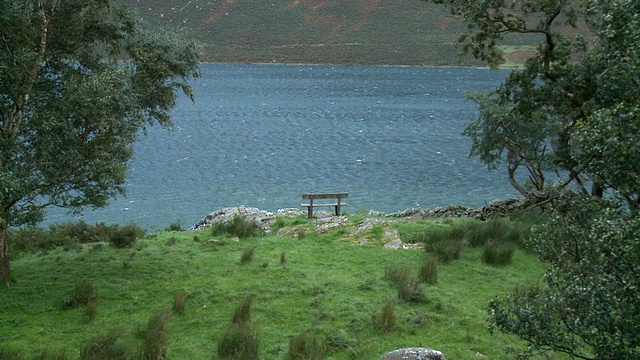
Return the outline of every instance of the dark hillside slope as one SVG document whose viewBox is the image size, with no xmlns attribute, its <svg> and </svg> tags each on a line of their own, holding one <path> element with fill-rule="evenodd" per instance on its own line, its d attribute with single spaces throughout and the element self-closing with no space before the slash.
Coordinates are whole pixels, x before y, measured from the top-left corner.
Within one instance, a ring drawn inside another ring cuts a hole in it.
<svg viewBox="0 0 640 360">
<path fill-rule="evenodd" d="M 459 50 L 455 45 L 458 35 L 465 31 L 465 25 L 450 15 L 446 7 L 433 5 L 420 0 L 183 0 L 179 1 L 163 0 L 122 0 L 138 9 L 141 15 L 149 21 L 174 28 L 185 36 L 198 40 L 204 45 L 206 62 L 301 63 L 391 65 L 467 65 L 476 66 L 481 64 L 468 57 L 460 59 Z M 532 38 L 520 37 L 509 40 L 514 45 L 525 45 L 532 42 Z"/>
</svg>

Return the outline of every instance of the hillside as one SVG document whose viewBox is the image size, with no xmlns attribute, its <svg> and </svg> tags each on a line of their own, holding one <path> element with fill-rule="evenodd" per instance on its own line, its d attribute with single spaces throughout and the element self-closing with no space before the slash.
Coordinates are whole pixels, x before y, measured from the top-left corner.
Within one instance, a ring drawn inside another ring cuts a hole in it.
<svg viewBox="0 0 640 360">
<path fill-rule="evenodd" d="M 483 64 L 469 57 L 459 58 L 460 49 L 455 46 L 458 36 L 466 30 L 464 24 L 449 13 L 447 7 L 435 5 L 419 0 L 352 0 L 348 1 L 302 0 L 245 1 L 239 0 L 184 0 L 180 1 L 156 0 L 122 0 L 137 9 L 142 16 L 150 22 L 175 29 L 184 36 L 199 41 L 204 47 L 205 61 L 212 62 L 267 63 L 301 63 L 387 65 L 479 66 Z M 529 50 L 536 38 L 520 36 L 506 40 L 510 51 Z"/>
</svg>

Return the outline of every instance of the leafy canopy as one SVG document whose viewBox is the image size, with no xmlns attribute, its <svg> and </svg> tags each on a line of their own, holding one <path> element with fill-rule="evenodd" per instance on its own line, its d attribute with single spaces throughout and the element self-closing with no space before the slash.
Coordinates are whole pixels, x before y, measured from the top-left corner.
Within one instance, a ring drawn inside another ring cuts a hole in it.
<svg viewBox="0 0 640 360">
<path fill-rule="evenodd" d="M 9 273 L 7 227 L 36 223 L 42 219 L 46 207 L 55 206 L 76 209 L 86 206 L 103 207 L 111 197 L 123 193 L 127 167 L 132 154 L 132 144 L 142 129 L 155 123 L 170 127 L 169 111 L 176 103 L 177 89 L 192 97 L 189 79 L 198 75 L 198 48 L 194 43 L 186 42 L 158 29 L 150 30 L 128 9 L 108 0 L 0 0 L 0 231 L 0 277 L 6 280 Z"/>
</svg>

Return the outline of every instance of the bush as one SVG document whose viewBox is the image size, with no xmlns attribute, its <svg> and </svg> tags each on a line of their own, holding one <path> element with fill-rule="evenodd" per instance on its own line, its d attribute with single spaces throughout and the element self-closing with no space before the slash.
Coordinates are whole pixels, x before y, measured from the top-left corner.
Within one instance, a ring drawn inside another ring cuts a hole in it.
<svg viewBox="0 0 640 360">
<path fill-rule="evenodd" d="M 106 334 L 96 336 L 87 343 L 81 351 L 80 356 L 80 360 L 124 360 L 128 359 L 126 347 L 118 341 L 124 330 L 123 328 L 117 328 Z"/>
<path fill-rule="evenodd" d="M 172 223 L 164 230 L 167 231 L 182 231 L 182 225 L 180 221 L 177 221 Z"/>
<path fill-rule="evenodd" d="M 378 332 L 390 332 L 395 330 L 396 325 L 394 309 L 395 305 L 392 300 L 388 300 L 386 304 L 383 307 L 380 312 L 376 312 L 372 314 L 372 322 L 374 330 Z"/>
<path fill-rule="evenodd" d="M 436 256 L 429 254 L 428 253 L 421 265 L 419 272 L 419 278 L 421 282 L 433 285 L 437 283 L 438 267 L 438 260 Z"/>
<path fill-rule="evenodd" d="M 238 324 L 250 321 L 251 317 L 251 309 L 253 298 L 254 297 L 248 294 L 243 301 L 236 309 L 233 315 L 232 322 L 234 324 Z"/>
<path fill-rule="evenodd" d="M 76 308 L 82 306 L 88 305 L 90 301 L 97 301 L 97 290 L 94 285 L 84 279 L 82 279 L 76 283 L 72 295 L 61 302 L 61 307 L 64 309 Z"/>
<path fill-rule="evenodd" d="M 485 244 L 483 251 L 482 259 L 484 263 L 495 266 L 504 266 L 510 264 L 515 250 L 515 245 L 511 243 L 502 242 L 496 241 L 492 241 Z"/>
<path fill-rule="evenodd" d="M 262 230 L 255 221 L 247 220 L 241 216 L 236 215 L 231 222 L 227 223 L 217 223 L 212 226 L 212 236 L 218 236 L 226 234 L 240 238 L 245 238 L 257 236 L 262 234 Z"/>
<path fill-rule="evenodd" d="M 114 246 L 118 248 L 124 248 L 129 247 L 135 243 L 138 239 L 144 237 L 145 233 L 145 230 L 138 226 L 133 224 L 131 224 L 121 227 L 116 225 L 112 227 L 111 231 L 109 233 L 109 237 L 108 241 Z"/>
<path fill-rule="evenodd" d="M 294 360 L 323 360 L 328 348 L 322 341 L 320 341 L 316 335 L 312 333 L 302 333 L 297 335 L 293 335 L 289 340 L 289 359 Z"/>
<path fill-rule="evenodd" d="M 49 230 L 51 234 L 54 238 L 74 239 L 80 243 L 88 243 L 100 241 L 94 227 L 89 225 L 81 220 L 74 223 L 70 222 L 61 224 L 54 224 L 50 225 Z"/>
<path fill-rule="evenodd" d="M 141 346 L 139 360 L 157 360 L 166 359 L 167 357 L 168 334 L 166 329 L 167 323 L 171 315 L 169 309 L 163 309 L 150 318 L 145 332 L 144 333 L 143 342 Z"/>
</svg>

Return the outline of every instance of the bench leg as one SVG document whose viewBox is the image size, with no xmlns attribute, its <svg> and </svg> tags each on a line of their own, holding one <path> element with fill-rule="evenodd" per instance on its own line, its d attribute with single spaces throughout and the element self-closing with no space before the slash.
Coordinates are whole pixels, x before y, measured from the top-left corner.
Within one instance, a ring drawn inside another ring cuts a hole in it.
<svg viewBox="0 0 640 360">
<path fill-rule="evenodd" d="M 340 216 L 340 205 L 336 205 L 335 208 L 335 214 L 336 216 Z"/>
<path fill-rule="evenodd" d="M 309 206 L 308 209 L 308 219 L 312 219 L 313 213 L 313 207 Z"/>
</svg>

